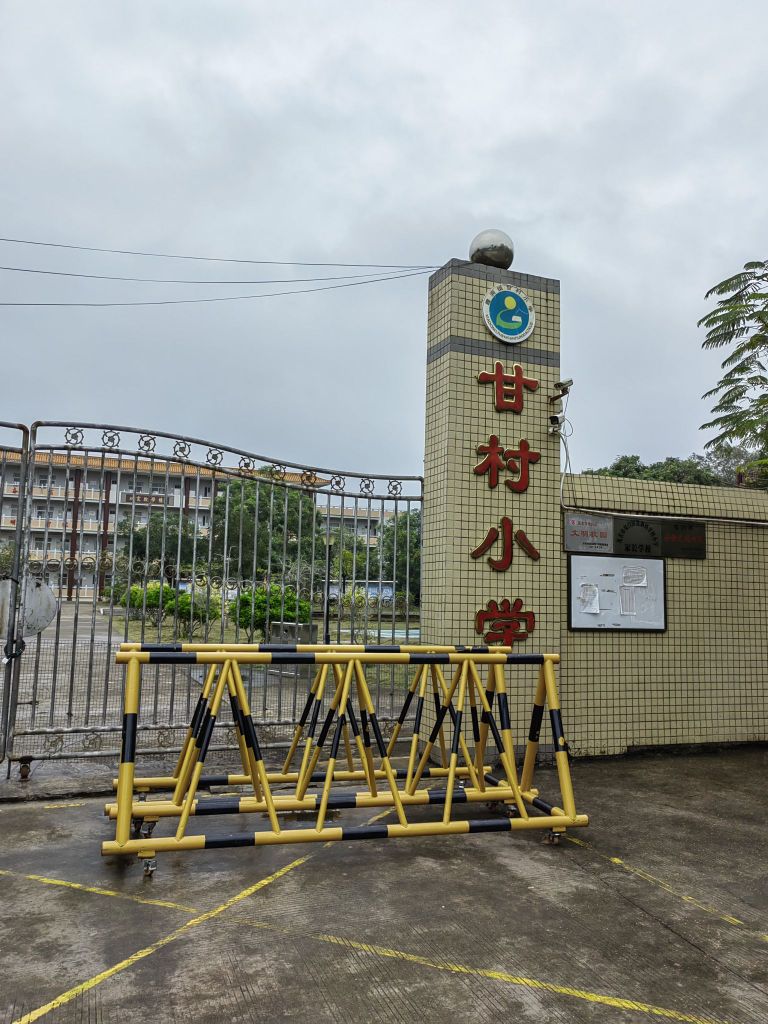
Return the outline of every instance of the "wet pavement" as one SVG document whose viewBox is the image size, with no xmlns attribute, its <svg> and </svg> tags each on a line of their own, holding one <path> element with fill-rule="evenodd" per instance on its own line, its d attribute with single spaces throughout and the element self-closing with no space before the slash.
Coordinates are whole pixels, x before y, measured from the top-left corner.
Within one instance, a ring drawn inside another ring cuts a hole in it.
<svg viewBox="0 0 768 1024">
<path fill-rule="evenodd" d="M 107 1022 L 139 1017 L 145 1021 L 514 1022 L 726 1021 L 730 1024 L 768 1023 L 768 892 L 766 834 L 768 750 L 752 748 L 695 756 L 660 755 L 572 764 L 578 810 L 591 814 L 591 827 L 570 833 L 559 846 L 546 845 L 536 832 L 215 850 L 159 855 L 156 875 L 146 879 L 137 859 L 103 859 L 99 845 L 114 829 L 102 815 L 104 797 L 69 795 L 0 804 L 0 1022 Z M 192 819 L 189 831 L 228 832 L 265 827 L 260 816 Z M 554 773 L 545 770 L 537 780 L 543 795 L 556 790 Z M 362 824 L 375 814 L 344 810 L 343 824 Z M 435 817 L 435 809 L 424 808 L 414 819 Z"/>
</svg>

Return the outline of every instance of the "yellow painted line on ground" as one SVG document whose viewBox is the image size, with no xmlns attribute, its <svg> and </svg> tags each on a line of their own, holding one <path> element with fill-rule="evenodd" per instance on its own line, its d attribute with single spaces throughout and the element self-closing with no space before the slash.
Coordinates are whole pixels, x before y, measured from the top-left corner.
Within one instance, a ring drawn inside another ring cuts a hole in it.
<svg viewBox="0 0 768 1024">
<path fill-rule="evenodd" d="M 691 1014 L 640 1001 L 598 993 L 495 970 L 473 967 L 468 965 L 435 960 L 421 955 L 328 934 L 314 934 L 281 927 L 236 916 L 233 921 L 256 928 L 295 937 L 303 937 L 380 957 L 395 959 L 411 963 L 434 970 L 477 977 L 572 998 L 617 1009 L 637 1012 L 685 1024 L 728 1024 L 721 1019 Z"/>
<path fill-rule="evenodd" d="M 85 806 L 85 802 L 69 802 L 67 803 L 47 804 L 43 805 L 43 809 L 52 810 L 56 810 L 73 808 Z"/>
<path fill-rule="evenodd" d="M 199 912 L 196 908 L 174 902 L 154 899 L 102 888 L 85 885 L 61 879 L 34 874 L 26 874 L 3 869 L 0 869 L 0 876 L 4 876 L 38 882 L 46 885 L 63 887 L 88 893 L 131 901 L 142 904 L 158 906 L 194 914 Z"/>
<path fill-rule="evenodd" d="M 571 843 L 588 849 L 605 861 L 621 868 L 625 871 L 638 877 L 688 903 L 728 924 L 750 928 L 745 922 L 735 916 L 724 913 L 713 906 L 703 903 L 691 896 L 681 892 L 664 880 L 659 878 L 616 857 L 612 857 L 602 853 L 587 841 L 571 836 L 565 836 Z M 768 935 L 757 932 L 758 936 L 764 941 L 768 941 Z"/>
<path fill-rule="evenodd" d="M 213 909 L 198 915 L 167 935 L 115 965 L 63 993 L 48 1003 L 12 1022 L 12 1024 L 31 1024 L 53 1010 L 62 1006 L 117 974 L 125 970 L 183 936 L 189 930 L 200 925 L 222 913 L 316 856 L 316 854 L 310 854 L 295 860 L 283 868 L 245 889 Z M 100 890 L 58 880 L 49 880 L 41 876 L 22 876 L 54 884 L 61 884 L 86 891 L 107 895 L 122 895 L 108 890 Z M 146 902 L 156 902 L 192 913 L 197 913 L 196 909 L 160 901 L 142 900 Z M 391 813 L 393 809 L 389 808 L 368 820 L 365 824 L 371 824 Z M 323 847 L 335 845 L 327 842 Z M 0 872 L 10 875 L 11 871 Z"/>
<path fill-rule="evenodd" d="M 129 968 L 138 962 L 187 934 L 192 929 L 210 920 L 305 863 L 310 858 L 306 856 L 295 860 L 272 874 L 248 887 L 218 906 L 189 920 L 169 934 L 84 982 L 75 986 L 44 1005 L 17 1019 L 11 1024 L 30 1024 L 52 1011 L 59 1008 L 113 976 Z"/>
</svg>

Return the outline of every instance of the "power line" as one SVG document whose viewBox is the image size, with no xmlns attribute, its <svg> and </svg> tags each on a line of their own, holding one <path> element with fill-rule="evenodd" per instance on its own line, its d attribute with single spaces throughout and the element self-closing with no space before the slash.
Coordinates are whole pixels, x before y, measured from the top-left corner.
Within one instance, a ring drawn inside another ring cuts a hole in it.
<svg viewBox="0 0 768 1024">
<path fill-rule="evenodd" d="M 261 260 L 209 257 L 106 248 L 23 239 L 0 237 L 0 242 L 84 251 L 172 259 L 180 259 L 211 262 L 264 265 L 319 267 L 364 268 L 388 270 L 433 270 L 438 268 L 433 265 L 389 265 L 366 263 L 344 263 Z"/>
<path fill-rule="evenodd" d="M 259 299 L 287 295 L 303 294 L 365 285 L 425 275 L 431 272 L 430 268 L 390 276 L 303 289 L 296 289 L 257 294 L 184 299 L 114 302 L 0 302 L 0 307 L 110 307 L 149 306 L 209 303 Z"/>
<path fill-rule="evenodd" d="M 384 274 L 373 275 L 369 272 L 361 274 L 298 278 L 278 279 L 246 279 L 224 280 L 196 279 L 174 279 L 119 276 L 94 274 L 12 266 L 0 266 L 0 271 L 100 280 L 126 282 L 155 283 L 193 285 L 284 284 L 304 282 L 335 281 L 350 280 L 360 278 L 369 278 L 377 279 Z"/>
</svg>

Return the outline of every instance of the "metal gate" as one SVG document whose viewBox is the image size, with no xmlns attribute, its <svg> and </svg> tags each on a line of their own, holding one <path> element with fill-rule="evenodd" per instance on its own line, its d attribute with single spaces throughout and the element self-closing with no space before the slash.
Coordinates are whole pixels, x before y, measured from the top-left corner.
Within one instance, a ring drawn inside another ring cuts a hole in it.
<svg viewBox="0 0 768 1024">
<path fill-rule="evenodd" d="M 120 641 L 418 642 L 422 478 L 345 472 L 283 462 L 196 438 L 116 425 L 37 422 L 30 429 L 7 423 L 0 458 L 0 574 L 17 581 L 26 576 L 48 582 L 58 600 L 56 619 L 20 653 L 23 592 L 13 582 L 16 627 L 10 622 L 3 687 L 0 757 L 77 758 L 117 754 L 123 676 L 113 656 Z M 199 684 L 194 668 L 156 665 L 142 692 L 142 751 L 160 754 L 177 742 L 190 717 Z M 247 682 L 252 709 L 277 744 L 303 704 L 307 681 L 299 667 L 251 670 Z M 400 682 L 392 670 L 379 674 L 377 699 L 386 716 L 397 714 Z"/>
</svg>

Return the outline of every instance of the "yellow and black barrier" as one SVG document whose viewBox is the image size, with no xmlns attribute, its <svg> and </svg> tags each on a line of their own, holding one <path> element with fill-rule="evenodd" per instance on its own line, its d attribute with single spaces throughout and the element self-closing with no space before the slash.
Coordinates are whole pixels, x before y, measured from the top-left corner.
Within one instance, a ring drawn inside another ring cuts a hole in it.
<svg viewBox="0 0 768 1024">
<path fill-rule="evenodd" d="M 504 648 L 320 645 L 123 644 L 116 660 L 126 666 L 122 754 L 116 785 L 118 799 L 105 810 L 116 822 L 115 840 L 102 843 L 103 854 L 136 854 L 147 859 L 162 851 L 235 846 L 457 834 L 525 829 L 546 829 L 556 836 L 568 827 L 588 825 L 587 817 L 576 812 L 554 670 L 558 654 L 515 654 Z M 206 664 L 206 678 L 172 777 L 136 777 L 135 770 L 136 732 L 143 664 Z M 312 664 L 316 671 L 281 771 L 267 772 L 241 672 L 241 665 Z M 504 669 L 532 665 L 539 667 L 533 712 L 520 778 L 517 772 Z M 376 665 L 406 665 L 414 668 L 393 733 L 385 743 L 365 671 Z M 224 695 L 229 698 L 243 773 L 203 776 L 204 764 Z M 544 802 L 532 782 L 545 706 L 549 709 L 562 806 Z M 223 835 L 186 835 L 190 817 L 245 813 L 265 813 L 269 827 L 261 831 Z M 355 827 L 327 825 L 328 811 L 391 806 L 398 824 Z M 504 804 L 509 809 L 507 818 L 456 819 L 455 807 L 476 803 Z M 406 767 L 394 767 L 391 756 L 415 701 Z M 248 794 L 198 798 L 199 787 L 216 784 L 248 786 Z M 314 828 L 282 828 L 279 815 L 299 811 L 316 815 Z M 407 810 L 422 806 L 439 806 L 442 819 L 430 822 L 409 820 Z M 423 709 L 430 690 L 435 703 L 435 720 L 430 731 L 422 731 Z M 155 823 L 166 818 L 178 819 L 174 836 L 151 836 Z M 490 738 L 502 770 L 495 777 L 485 760 Z M 135 799 L 154 790 L 173 791 L 169 799 Z M 463 720 L 470 711 L 472 751 L 465 737 Z M 424 779 L 440 779 L 445 788 L 424 788 Z M 428 764 L 437 751 L 442 767 Z M 336 789 L 335 784 L 352 784 L 352 788 Z M 134 831 L 144 822 L 140 838 Z"/>
</svg>

